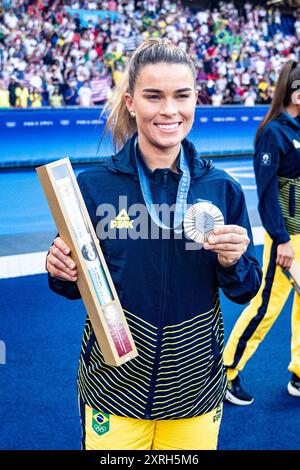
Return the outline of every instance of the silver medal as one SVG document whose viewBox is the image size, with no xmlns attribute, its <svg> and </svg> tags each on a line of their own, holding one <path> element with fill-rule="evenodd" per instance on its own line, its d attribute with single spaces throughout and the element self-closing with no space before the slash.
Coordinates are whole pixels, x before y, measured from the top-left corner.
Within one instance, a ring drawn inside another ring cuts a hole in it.
<svg viewBox="0 0 300 470">
<path fill-rule="evenodd" d="M 193 240 L 198 243 L 202 244 L 207 241 L 208 237 L 213 232 L 215 225 L 224 225 L 224 219 L 222 214 L 220 210 L 214 205 L 208 202 L 198 202 L 190 207 L 187 211 L 185 215 L 183 224 L 185 233 L 187 237 Z"/>
</svg>

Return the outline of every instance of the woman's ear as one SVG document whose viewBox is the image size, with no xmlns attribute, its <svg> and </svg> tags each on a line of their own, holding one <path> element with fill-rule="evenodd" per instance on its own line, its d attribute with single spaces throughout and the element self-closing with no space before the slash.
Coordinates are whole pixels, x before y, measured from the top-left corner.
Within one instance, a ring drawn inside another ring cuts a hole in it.
<svg viewBox="0 0 300 470">
<path fill-rule="evenodd" d="M 124 97 L 127 108 L 129 113 L 130 113 L 134 112 L 133 105 L 133 100 L 132 96 L 128 93 L 126 93 Z"/>
<path fill-rule="evenodd" d="M 291 97 L 291 101 L 294 105 L 298 105 L 299 107 L 300 103 L 300 90 L 298 90 L 294 92 L 293 93 Z"/>
</svg>

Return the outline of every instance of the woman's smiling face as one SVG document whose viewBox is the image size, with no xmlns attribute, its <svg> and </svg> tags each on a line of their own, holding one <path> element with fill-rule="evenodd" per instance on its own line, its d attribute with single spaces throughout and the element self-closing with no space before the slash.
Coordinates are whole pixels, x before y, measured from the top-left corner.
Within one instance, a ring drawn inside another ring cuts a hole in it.
<svg viewBox="0 0 300 470">
<path fill-rule="evenodd" d="M 137 127 L 139 138 L 139 142 L 144 143 L 148 147 L 163 149 L 171 148 L 179 146 L 181 142 L 188 134 L 193 124 L 197 97 L 193 75 L 188 65 L 182 64 L 172 64 L 164 62 L 145 66 L 141 69 L 137 78 L 133 95 L 126 94 L 125 98 L 128 110 L 135 113 Z"/>
</svg>

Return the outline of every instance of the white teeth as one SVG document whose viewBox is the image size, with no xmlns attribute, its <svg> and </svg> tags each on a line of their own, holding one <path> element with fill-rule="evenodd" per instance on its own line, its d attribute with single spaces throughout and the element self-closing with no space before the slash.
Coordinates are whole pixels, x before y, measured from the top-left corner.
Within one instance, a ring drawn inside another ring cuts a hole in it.
<svg viewBox="0 0 300 470">
<path fill-rule="evenodd" d="M 158 127 L 162 129 L 174 129 L 178 127 L 179 125 L 179 123 L 174 123 L 176 124 L 165 125 L 161 124 L 157 124 Z"/>
</svg>

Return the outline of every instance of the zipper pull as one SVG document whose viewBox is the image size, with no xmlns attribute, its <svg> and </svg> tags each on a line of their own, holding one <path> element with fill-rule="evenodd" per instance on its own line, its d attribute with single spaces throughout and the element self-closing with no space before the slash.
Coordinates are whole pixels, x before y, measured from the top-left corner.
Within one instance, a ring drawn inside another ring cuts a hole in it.
<svg viewBox="0 0 300 470">
<path fill-rule="evenodd" d="M 168 175 L 168 170 L 164 170 L 163 177 L 163 185 L 161 186 L 166 187 L 167 187 Z"/>
</svg>

